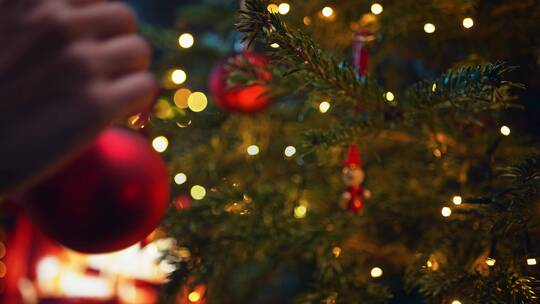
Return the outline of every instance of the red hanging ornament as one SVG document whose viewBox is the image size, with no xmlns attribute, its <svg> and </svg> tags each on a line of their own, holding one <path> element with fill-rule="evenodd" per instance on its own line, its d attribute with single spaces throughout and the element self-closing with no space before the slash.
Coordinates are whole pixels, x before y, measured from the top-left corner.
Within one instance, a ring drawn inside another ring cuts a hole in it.
<svg viewBox="0 0 540 304">
<path fill-rule="evenodd" d="M 374 39 L 373 33 L 366 29 L 356 31 L 353 46 L 353 57 L 354 65 L 356 69 L 357 76 L 362 77 L 366 76 L 368 71 L 370 54 L 370 50 L 368 46 L 368 42 Z"/>
<path fill-rule="evenodd" d="M 27 194 L 28 209 L 33 220 L 45 234 L 66 247 L 85 253 L 99 253 L 115 251 L 128 247 L 142 240 L 155 229 L 165 212 L 169 198 L 169 186 L 167 169 L 162 159 L 150 146 L 144 137 L 121 129 L 111 128 L 100 135 L 95 142 L 78 157 L 65 166 L 49 179 L 36 187 Z"/>
<path fill-rule="evenodd" d="M 262 85 L 257 84 L 248 86 L 239 86 L 232 88 L 227 88 L 227 79 L 229 72 L 226 68 L 226 62 L 222 61 L 212 71 L 209 82 L 209 86 L 214 100 L 219 107 L 229 112 L 254 113 L 264 110 L 269 106 L 270 100 L 267 94 L 269 89 Z M 259 70 L 263 67 L 268 64 L 268 59 L 264 56 L 248 52 L 244 52 L 232 57 L 235 64 L 241 66 L 241 65 L 250 64 L 254 66 Z M 257 73 L 257 78 L 262 81 L 267 81 L 271 79 L 270 73 L 262 71 Z"/>
<path fill-rule="evenodd" d="M 365 174 L 362 168 L 362 163 L 359 152 L 355 144 L 350 144 L 348 151 L 347 158 L 343 165 L 342 176 L 343 180 L 347 187 L 346 191 L 342 196 L 341 200 L 343 207 L 355 213 L 363 213 L 365 200 L 366 199 L 370 198 L 370 190 L 364 189 L 363 184 L 365 178 Z"/>
</svg>

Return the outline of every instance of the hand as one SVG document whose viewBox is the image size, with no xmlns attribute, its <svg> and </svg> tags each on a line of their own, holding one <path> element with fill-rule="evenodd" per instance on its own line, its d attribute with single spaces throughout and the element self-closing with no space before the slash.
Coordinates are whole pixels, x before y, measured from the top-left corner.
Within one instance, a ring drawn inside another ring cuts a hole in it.
<svg viewBox="0 0 540 304">
<path fill-rule="evenodd" d="M 157 87 L 153 78 L 146 70 L 149 64 L 150 48 L 142 38 L 135 34 L 136 26 L 135 17 L 127 5 L 98 0 L 0 0 L 0 114 L 0 187 L 0 192 L 30 185 L 64 162 L 86 143 L 94 138 L 102 129 L 115 120 L 148 109 L 157 94 Z"/>
</svg>

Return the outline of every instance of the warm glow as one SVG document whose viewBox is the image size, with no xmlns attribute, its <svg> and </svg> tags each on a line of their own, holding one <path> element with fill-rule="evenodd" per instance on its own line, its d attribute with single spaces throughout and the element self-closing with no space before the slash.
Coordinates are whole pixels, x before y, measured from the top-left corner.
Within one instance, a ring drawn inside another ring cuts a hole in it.
<svg viewBox="0 0 540 304">
<path fill-rule="evenodd" d="M 201 295 L 198 292 L 194 291 L 192 292 L 188 295 L 188 298 L 191 303 L 192 302 L 197 302 L 201 299 Z"/>
<path fill-rule="evenodd" d="M 463 27 L 464 27 L 468 29 L 474 26 L 474 20 L 472 18 L 466 17 L 468 18 L 464 18 L 462 23 Z"/>
<path fill-rule="evenodd" d="M 203 187 L 199 185 L 196 185 L 192 187 L 190 193 L 193 199 L 198 200 L 203 200 L 206 195 L 206 189 Z"/>
<path fill-rule="evenodd" d="M 286 157 L 291 157 L 295 155 L 297 151 L 295 147 L 293 146 L 288 146 L 287 148 L 286 146 L 284 153 Z"/>
<path fill-rule="evenodd" d="M 319 107 L 319 111 L 324 114 L 324 113 L 328 112 L 331 106 L 330 102 L 324 101 L 320 103 Z"/>
<path fill-rule="evenodd" d="M 333 9 L 330 7 L 324 7 L 321 12 L 322 12 L 322 15 L 326 17 L 331 17 L 334 13 Z"/>
<path fill-rule="evenodd" d="M 390 101 L 391 102 L 395 100 L 395 95 L 391 92 L 387 92 L 386 94 L 385 92 L 385 98 L 388 100 L 386 101 Z"/>
<path fill-rule="evenodd" d="M 450 304 L 462 304 L 460 301 L 456 300 L 455 300 Z"/>
<path fill-rule="evenodd" d="M 260 152 L 260 148 L 256 145 L 252 145 L 247 148 L 247 152 L 250 156 L 254 156 L 259 154 Z"/>
<path fill-rule="evenodd" d="M 289 13 L 290 9 L 290 5 L 287 3 L 281 3 L 278 7 L 278 12 L 283 15 L 285 15 Z"/>
<path fill-rule="evenodd" d="M 437 84 L 435 83 L 433 83 L 432 88 L 432 92 L 435 92 L 437 88 Z"/>
<path fill-rule="evenodd" d="M 281 46 L 277 43 L 273 43 L 270 45 L 272 48 L 276 48 L 275 49 L 280 47 Z"/>
<path fill-rule="evenodd" d="M 442 207 L 441 213 L 443 217 L 448 217 L 452 214 L 452 210 L 448 207 L 444 207 L 443 209 Z"/>
<path fill-rule="evenodd" d="M 175 175 L 174 180 L 177 185 L 181 185 L 185 183 L 187 180 L 187 178 L 186 174 L 182 173 L 177 173 L 179 174 Z"/>
<path fill-rule="evenodd" d="M 169 143 L 167 138 L 163 136 L 158 136 L 152 141 L 152 145 L 155 150 L 160 153 L 164 152 L 167 150 Z"/>
<path fill-rule="evenodd" d="M 37 265 L 37 273 L 38 281 L 44 281 L 42 282 L 51 281 L 60 274 L 60 261 L 55 257 L 44 257 Z"/>
<path fill-rule="evenodd" d="M 434 32 L 435 32 L 436 28 L 434 24 L 430 23 L 426 23 L 424 26 L 424 30 L 425 32 L 430 34 Z"/>
<path fill-rule="evenodd" d="M 174 97 L 174 102 L 176 106 L 182 109 L 184 109 L 188 108 L 188 99 L 189 97 L 192 93 L 189 89 L 183 88 L 176 91 Z"/>
<path fill-rule="evenodd" d="M 273 3 L 267 6 L 267 10 L 271 13 L 278 13 L 279 11 L 279 6 Z"/>
<path fill-rule="evenodd" d="M 191 111 L 196 112 L 201 112 L 205 110 L 208 104 L 208 100 L 205 94 L 201 92 L 194 92 L 189 96 L 188 101 L 188 106 Z"/>
<path fill-rule="evenodd" d="M 528 258 L 527 261 L 527 265 L 532 266 L 537 265 L 537 260 L 534 258 Z"/>
<path fill-rule="evenodd" d="M 194 38 L 191 34 L 187 33 L 181 34 L 178 40 L 179 41 L 179 45 L 183 48 L 191 48 L 194 44 Z"/>
<path fill-rule="evenodd" d="M 311 25 L 312 21 L 310 17 L 309 16 L 305 16 L 303 19 L 303 21 L 304 25 L 308 26 Z"/>
<path fill-rule="evenodd" d="M 485 262 L 486 262 L 487 265 L 491 267 L 495 265 L 496 264 L 496 260 L 492 258 L 487 258 Z"/>
<path fill-rule="evenodd" d="M 112 282 L 103 278 L 85 276 L 72 272 L 66 272 L 61 275 L 60 280 L 60 287 L 63 295 L 69 298 L 110 298 L 114 293 L 114 288 Z"/>
<path fill-rule="evenodd" d="M 307 208 L 308 207 L 302 205 L 295 207 L 294 212 L 294 214 L 295 218 L 300 219 L 305 218 L 307 213 Z"/>
<path fill-rule="evenodd" d="M 186 72 L 180 69 L 177 69 L 172 72 L 171 77 L 172 82 L 179 85 L 184 83 L 187 79 L 187 75 Z"/>
<path fill-rule="evenodd" d="M 511 133 L 511 129 L 507 126 L 502 126 L 500 130 L 501 134 L 505 136 L 509 136 Z"/>
<path fill-rule="evenodd" d="M 334 247 L 332 251 L 332 252 L 337 259 L 340 255 L 342 251 L 343 250 L 339 247 Z"/>
<path fill-rule="evenodd" d="M 462 197 L 460 196 L 454 196 L 452 200 L 452 202 L 456 205 L 461 205 L 462 203 Z"/>
<path fill-rule="evenodd" d="M 370 273 L 373 278 L 377 278 L 382 276 L 383 275 L 383 271 L 382 269 L 378 267 L 374 267 L 371 271 Z"/>
<path fill-rule="evenodd" d="M 378 4 L 379 3 L 375 3 L 371 5 L 371 12 L 376 15 L 380 14 L 381 12 L 382 14 L 383 9 L 382 5 Z"/>
</svg>

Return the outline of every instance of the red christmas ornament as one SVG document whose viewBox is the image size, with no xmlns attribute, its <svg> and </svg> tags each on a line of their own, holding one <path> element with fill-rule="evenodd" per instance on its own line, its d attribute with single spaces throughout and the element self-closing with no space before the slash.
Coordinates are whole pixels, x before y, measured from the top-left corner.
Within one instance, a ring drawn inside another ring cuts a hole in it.
<svg viewBox="0 0 540 304">
<path fill-rule="evenodd" d="M 115 128 L 111 128 L 100 135 L 95 142 L 78 157 L 65 166 L 49 179 L 32 190 L 27 197 L 29 211 L 34 222 L 45 234 L 66 247 L 85 253 L 101 253 L 119 250 L 130 246 L 142 240 L 156 228 L 165 212 L 169 198 L 169 186 L 167 169 L 163 161 L 157 153 L 153 151 L 145 138 L 131 132 Z"/>
<path fill-rule="evenodd" d="M 355 213 L 359 213 L 363 212 L 365 200 L 370 197 L 370 192 L 366 189 L 364 189 L 363 184 L 365 176 L 364 172 L 362 168 L 362 163 L 359 152 L 355 144 L 350 144 L 346 161 L 344 162 L 343 173 L 343 180 L 347 187 L 346 191 L 342 196 L 342 205 L 349 210 Z"/>
<path fill-rule="evenodd" d="M 262 85 L 240 86 L 232 88 L 227 88 L 227 79 L 229 72 L 226 68 L 226 62 L 220 62 L 214 69 L 211 74 L 209 85 L 213 98 L 218 106 L 223 109 L 230 112 L 251 113 L 255 113 L 266 109 L 270 103 L 268 95 L 267 96 L 268 88 Z M 258 68 L 261 68 L 268 64 L 268 59 L 264 56 L 247 52 L 243 52 L 233 57 L 235 64 L 240 66 L 247 63 L 253 65 Z M 256 75 L 260 80 L 267 81 L 271 79 L 271 75 L 267 72 L 261 71 Z"/>
<path fill-rule="evenodd" d="M 374 39 L 373 34 L 368 30 L 364 30 L 356 31 L 353 46 L 353 56 L 354 64 L 358 77 L 362 77 L 367 75 L 370 55 L 370 50 L 368 46 L 368 42 Z"/>
</svg>

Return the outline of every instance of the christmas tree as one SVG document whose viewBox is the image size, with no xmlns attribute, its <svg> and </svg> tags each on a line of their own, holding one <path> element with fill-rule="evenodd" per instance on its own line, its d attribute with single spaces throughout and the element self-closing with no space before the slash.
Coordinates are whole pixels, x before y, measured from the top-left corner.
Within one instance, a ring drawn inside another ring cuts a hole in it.
<svg viewBox="0 0 540 304">
<path fill-rule="evenodd" d="M 171 179 L 172 202 L 159 228 L 148 240 L 164 239 L 163 262 L 169 276 L 161 291 L 161 303 L 494 303 L 539 303 L 540 273 L 537 264 L 540 253 L 539 205 L 540 201 L 540 108 L 538 104 L 540 5 L 537 1 L 485 0 L 404 0 L 396 1 L 338 0 L 286 1 L 241 0 L 157 1 L 133 0 L 133 4 L 145 22 L 140 30 L 154 47 L 154 70 L 163 89 L 148 122 L 141 126 L 141 116 L 128 118 L 127 126 L 151 137 L 152 146 L 166 160 Z"/>
<path fill-rule="evenodd" d="M 189 291 L 204 285 L 204 293 L 191 292 L 190 299 L 219 303 L 537 303 L 540 291 L 536 263 L 539 231 L 536 226 L 540 179 L 538 132 L 538 105 L 525 105 L 535 85 L 532 75 L 538 75 L 537 49 L 533 48 L 540 10 L 539 3 L 507 1 L 297 1 L 289 3 L 248 0 L 239 5 L 234 1 L 206 1 L 180 6 L 174 31 L 148 27 L 145 32 L 162 51 L 158 65 L 168 87 L 158 105 L 151 126 L 157 147 L 162 149 L 176 183 L 173 190 L 178 202 L 162 224 L 167 235 L 176 239 L 176 247 L 165 256 L 176 267 L 164 292 L 164 300 L 171 300 L 182 285 Z M 248 102 L 264 104 L 255 110 L 243 108 L 237 92 L 229 99 L 221 92 L 245 91 L 263 87 L 258 96 L 248 94 Z M 210 72 L 213 77 L 208 106 L 205 94 Z M 190 32 L 179 37 L 180 49 L 172 44 L 178 32 Z M 254 55 L 268 59 L 253 60 Z"/>
</svg>

